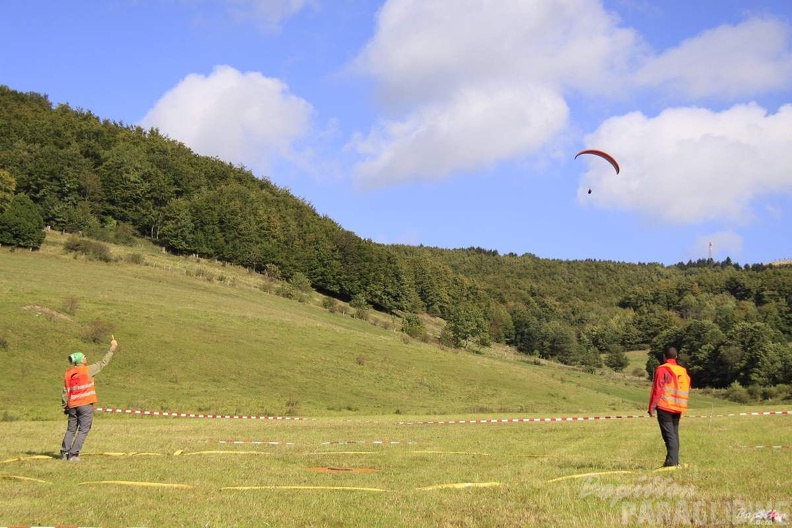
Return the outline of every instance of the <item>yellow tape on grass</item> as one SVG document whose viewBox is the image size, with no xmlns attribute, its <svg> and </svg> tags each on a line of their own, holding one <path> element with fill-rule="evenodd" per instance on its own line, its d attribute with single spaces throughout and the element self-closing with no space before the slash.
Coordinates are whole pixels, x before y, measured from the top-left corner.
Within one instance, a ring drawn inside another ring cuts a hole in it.
<svg viewBox="0 0 792 528">
<path fill-rule="evenodd" d="M 170 483 L 146 482 L 127 481 L 111 480 L 105 481 L 88 481 L 79 483 L 79 485 L 90 485 L 99 484 L 131 486 L 150 487 L 179 488 L 188 489 L 195 488 L 191 485 Z"/>
</svg>

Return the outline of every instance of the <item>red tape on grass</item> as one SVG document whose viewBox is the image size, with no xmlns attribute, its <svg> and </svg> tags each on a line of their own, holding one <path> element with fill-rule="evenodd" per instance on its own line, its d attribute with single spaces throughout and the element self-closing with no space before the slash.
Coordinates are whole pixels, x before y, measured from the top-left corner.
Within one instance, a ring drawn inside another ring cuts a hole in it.
<svg viewBox="0 0 792 528">
<path fill-rule="evenodd" d="M 489 419 L 456 420 L 436 421 L 406 421 L 398 422 L 398 425 L 439 425 L 462 424 L 499 424 L 510 423 L 549 422 L 575 422 L 609 420 L 650 418 L 645 414 L 640 415 L 586 416 L 573 417 L 519 418 Z M 786 415 L 792 414 L 792 411 L 765 411 L 763 412 L 753 412 L 735 413 L 712 415 L 685 415 L 686 418 L 738 417 L 753 416 Z"/>
<path fill-rule="evenodd" d="M 131 409 L 98 407 L 94 410 L 100 412 L 136 415 L 181 418 L 198 418 L 221 419 L 261 420 L 283 420 L 288 421 L 307 420 L 307 418 L 299 417 L 269 416 L 239 415 L 225 415 L 213 414 L 191 413 L 185 413 L 161 411 L 154 411 Z"/>
</svg>

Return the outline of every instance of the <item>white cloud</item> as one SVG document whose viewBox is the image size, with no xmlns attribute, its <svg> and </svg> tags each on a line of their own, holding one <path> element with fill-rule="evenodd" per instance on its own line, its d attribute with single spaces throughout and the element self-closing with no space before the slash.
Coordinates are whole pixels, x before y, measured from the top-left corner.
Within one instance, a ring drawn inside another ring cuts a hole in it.
<svg viewBox="0 0 792 528">
<path fill-rule="evenodd" d="M 376 79 L 380 101 L 389 113 L 366 137 L 359 133 L 349 145 L 365 157 L 356 172 L 368 185 L 380 185 L 412 179 L 435 179 L 535 152 L 553 139 L 567 124 L 568 110 L 562 93 L 568 89 L 605 93 L 614 89 L 613 79 L 627 68 L 636 37 L 632 31 L 617 28 L 614 21 L 595 0 L 564 0 L 544 2 L 461 0 L 452 3 L 435 0 L 388 0 L 378 15 L 376 34 L 355 61 L 354 68 Z"/>
<path fill-rule="evenodd" d="M 670 50 L 652 53 L 637 32 L 619 26 L 619 21 L 596 0 L 563 0 L 548 2 L 465 0 L 387 0 L 378 14 L 375 34 L 355 60 L 352 67 L 375 80 L 375 91 L 385 114 L 368 132 L 358 132 L 347 146 L 362 156 L 355 173 L 368 186 L 385 185 L 403 181 L 447 178 L 455 174 L 531 155 L 559 140 L 569 124 L 568 98 L 581 95 L 596 104 L 634 94 L 636 89 L 655 98 L 671 96 L 682 102 L 710 97 L 728 101 L 787 88 L 792 82 L 792 59 L 789 25 L 777 19 L 753 17 L 737 25 L 724 25 L 691 37 Z M 654 134 L 668 120 L 693 119 L 692 139 L 674 125 L 662 131 L 665 142 L 675 142 L 675 150 L 682 155 L 695 144 L 697 150 L 688 157 L 709 159 L 708 151 L 729 153 L 741 148 L 767 150 L 737 136 L 707 136 L 706 123 L 735 116 L 736 111 L 700 118 L 691 110 L 684 117 L 677 109 L 661 120 L 651 120 Z M 760 190 L 749 177 L 739 177 L 733 187 L 749 194 L 743 200 L 724 190 L 711 197 L 709 207 L 680 215 L 683 221 L 728 210 L 731 216 L 745 215 L 749 198 Z M 737 142 L 730 150 L 719 142 Z"/>
<path fill-rule="evenodd" d="M 499 160 L 513 158 L 529 150 L 539 149 L 548 138 L 558 133 L 566 122 L 568 111 L 564 100 L 552 91 L 535 86 L 530 90 L 515 90 L 511 87 L 495 87 L 489 90 L 469 88 L 450 95 L 450 101 L 423 106 L 403 120 L 386 122 L 368 136 L 355 138 L 350 144 L 365 159 L 357 165 L 357 175 L 365 186 L 373 186 L 418 179 L 440 179 L 454 172 L 475 169 Z"/>
<path fill-rule="evenodd" d="M 190 74 L 162 96 L 140 123 L 145 127 L 156 127 L 163 133 L 182 142 L 200 154 L 217 157 L 232 163 L 243 164 L 266 172 L 277 159 L 293 157 L 292 144 L 308 132 L 313 109 L 306 101 L 290 93 L 288 86 L 280 80 L 266 77 L 256 72 L 242 73 L 229 66 L 216 66 L 210 75 Z"/>
<path fill-rule="evenodd" d="M 786 88 L 792 83 L 792 52 L 790 48 L 790 31 L 788 26 L 778 20 L 753 18 L 736 25 L 723 25 L 686 40 L 676 47 L 651 58 L 635 74 L 635 84 L 656 88 L 662 86 L 687 100 L 713 96 L 730 99 Z"/>
<path fill-rule="evenodd" d="M 279 31 L 281 23 L 287 18 L 294 15 L 308 5 L 313 4 L 313 0 L 223 0 L 226 4 L 232 18 L 238 22 L 253 22 L 262 32 L 271 33 Z"/>
<path fill-rule="evenodd" d="M 586 139 L 586 145 L 597 148 L 607 144 L 609 152 L 621 163 L 621 174 L 615 176 L 607 164 L 593 161 L 578 192 L 582 195 L 588 187 L 595 189 L 588 200 L 600 206 L 637 212 L 648 217 L 678 224 L 691 224 L 710 220 L 749 221 L 753 215 L 752 204 L 761 197 L 773 193 L 792 193 L 792 111 L 792 105 L 784 105 L 776 114 L 769 114 L 756 104 L 740 104 L 720 112 L 697 108 L 672 108 L 651 119 L 637 112 L 609 119 Z"/>
</svg>

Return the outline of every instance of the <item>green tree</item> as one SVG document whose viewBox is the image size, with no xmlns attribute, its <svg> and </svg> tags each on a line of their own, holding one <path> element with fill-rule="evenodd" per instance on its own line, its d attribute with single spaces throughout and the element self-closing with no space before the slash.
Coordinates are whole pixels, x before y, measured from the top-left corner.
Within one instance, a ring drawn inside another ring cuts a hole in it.
<svg viewBox="0 0 792 528">
<path fill-rule="evenodd" d="M 19 247 L 39 249 L 45 238 L 44 222 L 39 210 L 29 197 L 23 194 L 19 194 L 14 197 L 6 208 L 0 215 L 0 243 Z"/>
<path fill-rule="evenodd" d="M 555 360 L 565 364 L 570 365 L 578 363 L 580 358 L 579 349 L 574 330 L 571 326 L 564 322 L 557 320 L 553 320 L 546 324 L 542 330 L 542 338 L 540 351 L 540 355 L 545 358 Z"/>
<path fill-rule="evenodd" d="M 728 337 L 729 344 L 742 352 L 736 365 L 737 380 L 744 386 L 754 385 L 769 386 L 781 381 L 781 375 L 784 363 L 783 349 L 786 345 L 777 346 L 777 337 L 769 326 L 763 323 L 738 323 Z"/>
<path fill-rule="evenodd" d="M 402 327 L 403 332 L 411 337 L 425 341 L 427 340 L 427 331 L 425 325 L 418 315 L 410 313 L 405 315 Z"/>
<path fill-rule="evenodd" d="M 624 370 L 629 364 L 629 358 L 623 350 L 618 349 L 614 349 L 606 353 L 605 364 L 616 372 L 620 372 Z"/>
<path fill-rule="evenodd" d="M 464 303 L 456 305 L 452 310 L 448 322 L 448 327 L 454 339 L 454 345 L 457 347 L 465 347 L 470 340 L 479 339 L 484 335 L 487 330 L 485 321 L 481 310 L 471 304 Z"/>
<path fill-rule="evenodd" d="M 355 309 L 354 317 L 363 320 L 367 320 L 369 315 L 370 309 L 371 308 L 365 297 L 362 293 L 357 293 L 359 294 L 354 295 L 350 302 L 350 307 Z"/>
<path fill-rule="evenodd" d="M 313 291 L 311 283 L 307 276 L 300 272 L 295 272 L 289 281 L 295 293 L 296 300 L 300 302 L 306 302 L 309 298 L 310 293 Z"/>
<path fill-rule="evenodd" d="M 7 206 L 9 205 L 13 198 L 16 187 L 16 181 L 13 177 L 7 170 L 0 168 L 0 212 L 4 211 Z"/>
</svg>

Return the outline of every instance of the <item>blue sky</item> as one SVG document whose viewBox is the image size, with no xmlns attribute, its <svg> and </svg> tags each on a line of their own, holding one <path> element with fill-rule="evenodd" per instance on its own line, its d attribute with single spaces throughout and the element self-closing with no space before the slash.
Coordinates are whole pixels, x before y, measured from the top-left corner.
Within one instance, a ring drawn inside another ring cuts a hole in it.
<svg viewBox="0 0 792 528">
<path fill-rule="evenodd" d="M 85 3 L 52 1 L 0 3 L 0 83 L 16 90 L 47 94 L 53 104 L 65 103 L 114 121 L 156 128 L 200 153 L 242 165 L 302 198 L 347 229 L 376 242 L 455 248 L 478 247 L 545 258 L 674 263 L 710 256 L 750 264 L 792 257 L 792 3 L 788 0 L 605 0 L 115 0 Z M 600 157 L 574 155 L 584 148 L 604 149 L 619 160 L 619 175 Z"/>
</svg>

